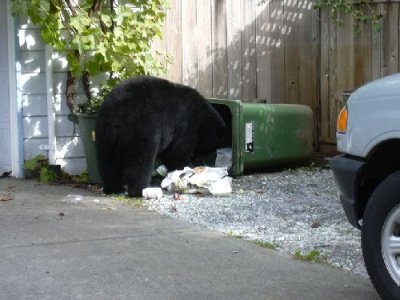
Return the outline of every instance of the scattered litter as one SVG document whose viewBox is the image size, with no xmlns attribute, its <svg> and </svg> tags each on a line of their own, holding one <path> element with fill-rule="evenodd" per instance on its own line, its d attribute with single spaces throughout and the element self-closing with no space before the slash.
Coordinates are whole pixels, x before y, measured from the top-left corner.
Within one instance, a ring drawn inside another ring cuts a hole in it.
<svg viewBox="0 0 400 300">
<path fill-rule="evenodd" d="M 311 224 L 311 228 L 319 228 L 321 225 L 322 224 L 318 221 L 315 222 Z"/>
<path fill-rule="evenodd" d="M 210 185 L 209 190 L 211 194 L 215 196 L 219 196 L 226 195 L 232 193 L 232 188 L 231 186 L 232 182 L 232 178 L 230 177 L 225 177 L 215 182 Z"/>
<path fill-rule="evenodd" d="M 228 168 L 228 169 L 232 167 L 232 148 L 220 148 L 222 149 L 217 149 L 217 154 L 215 162 L 215 167 L 224 167 Z"/>
<path fill-rule="evenodd" d="M 63 198 L 62 202 L 75 203 L 81 203 L 83 199 L 83 196 L 81 195 L 74 194 L 70 194 Z"/>
<path fill-rule="evenodd" d="M 117 208 L 113 207 L 104 207 L 101 209 L 106 210 L 114 210 Z"/>
<path fill-rule="evenodd" d="M 184 200 L 185 199 L 183 195 L 178 193 L 174 193 L 174 195 L 173 196 L 175 200 Z"/>
<path fill-rule="evenodd" d="M 0 197 L 0 201 L 9 201 L 14 199 L 14 197 L 10 194 L 1 194 Z"/>
<path fill-rule="evenodd" d="M 156 173 L 163 177 L 167 176 L 168 172 L 168 170 L 166 166 L 165 165 L 161 165 L 157 167 L 155 171 L 156 171 Z"/>
<path fill-rule="evenodd" d="M 160 188 L 146 188 L 142 190 L 142 195 L 144 199 L 161 199 L 163 195 L 162 189 Z"/>
<path fill-rule="evenodd" d="M 161 184 L 161 188 L 166 188 L 169 192 L 184 193 L 192 194 L 197 193 L 217 195 L 225 195 L 232 192 L 231 186 L 232 178 L 227 176 L 228 174 L 227 167 L 218 168 L 206 167 L 197 167 L 193 169 L 186 166 L 183 170 L 178 170 L 168 173 L 167 177 L 165 177 Z"/>
<path fill-rule="evenodd" d="M 152 175 L 153 176 L 159 176 L 163 177 L 167 176 L 168 172 L 168 170 L 166 166 L 162 164 L 160 165 L 156 164 L 160 162 L 156 162 L 155 166 L 156 166 L 154 170 L 153 168 Z"/>
<path fill-rule="evenodd" d="M 94 199 L 93 202 L 98 203 L 101 201 L 98 199 Z"/>
</svg>

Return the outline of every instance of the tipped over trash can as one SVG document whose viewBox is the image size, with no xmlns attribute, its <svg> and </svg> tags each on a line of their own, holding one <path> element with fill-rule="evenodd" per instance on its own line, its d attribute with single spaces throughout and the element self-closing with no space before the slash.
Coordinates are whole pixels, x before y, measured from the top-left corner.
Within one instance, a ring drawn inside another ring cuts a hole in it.
<svg viewBox="0 0 400 300">
<path fill-rule="evenodd" d="M 231 148 L 231 165 L 229 171 L 230 175 L 236 176 L 253 170 L 299 162 L 307 159 L 311 157 L 313 152 L 313 114 L 311 109 L 306 105 L 283 104 L 249 103 L 245 103 L 239 100 L 207 99 L 221 115 L 225 122 L 228 128 L 227 133 L 222 142 L 221 148 L 226 149 Z"/>
</svg>

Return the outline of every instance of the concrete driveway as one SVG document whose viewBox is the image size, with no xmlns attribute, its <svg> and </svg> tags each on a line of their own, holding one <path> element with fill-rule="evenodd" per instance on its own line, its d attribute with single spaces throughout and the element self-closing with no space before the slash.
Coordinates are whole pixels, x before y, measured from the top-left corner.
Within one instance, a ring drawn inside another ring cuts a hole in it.
<svg viewBox="0 0 400 300">
<path fill-rule="evenodd" d="M 125 205 L 85 190 L 64 186 L 39 185 L 32 180 L 0 179 L 0 195 L 7 195 L 2 199 L 13 198 L 8 201 L 0 201 L 0 299 L 300 299 L 379 299 L 369 280 L 328 266 L 297 261 L 288 256 L 239 239 L 231 238 L 143 210 Z M 82 195 L 77 198 L 70 195 Z"/>
</svg>

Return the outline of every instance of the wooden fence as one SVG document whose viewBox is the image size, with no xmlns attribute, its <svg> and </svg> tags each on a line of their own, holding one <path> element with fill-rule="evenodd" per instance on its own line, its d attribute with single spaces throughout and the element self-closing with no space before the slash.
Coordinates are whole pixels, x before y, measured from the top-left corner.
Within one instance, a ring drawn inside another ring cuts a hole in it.
<svg viewBox="0 0 400 300">
<path fill-rule="evenodd" d="M 170 54 L 174 59 L 168 67 L 166 78 L 189 85 L 199 90 L 204 96 L 234 99 L 264 99 L 271 103 L 292 103 L 309 105 L 314 110 L 316 145 L 335 143 L 335 131 L 336 117 L 341 104 L 342 91 L 356 88 L 366 82 L 399 71 L 399 1 L 371 1 L 370 7 L 383 14 L 381 32 L 375 32 L 370 25 L 363 25 L 360 34 L 353 30 L 353 20 L 347 16 L 342 16 L 343 24 L 340 26 L 330 18 L 328 9 L 321 11 L 313 9 L 313 0 L 271 0 L 261 5 L 258 0 L 170 0 L 170 8 L 167 15 L 163 41 L 159 41 L 155 47 Z"/>
</svg>

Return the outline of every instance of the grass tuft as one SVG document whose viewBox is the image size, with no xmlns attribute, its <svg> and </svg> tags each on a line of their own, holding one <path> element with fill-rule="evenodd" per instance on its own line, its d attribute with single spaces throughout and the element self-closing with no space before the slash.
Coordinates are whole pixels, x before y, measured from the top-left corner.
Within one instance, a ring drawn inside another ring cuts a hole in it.
<svg viewBox="0 0 400 300">
<path fill-rule="evenodd" d="M 124 196 L 121 195 L 117 196 L 113 196 L 112 199 L 123 204 L 127 206 L 134 207 L 142 209 L 146 207 L 145 206 L 142 198 L 128 198 Z"/>
<path fill-rule="evenodd" d="M 252 242 L 261 247 L 275 250 L 278 246 L 277 244 L 265 241 L 261 241 L 257 240 Z"/>
<path fill-rule="evenodd" d="M 243 237 L 243 236 L 239 234 L 234 232 L 235 231 L 230 230 L 226 232 L 226 234 L 228 237 L 232 237 L 240 239 L 244 238 Z"/>
<path fill-rule="evenodd" d="M 302 254 L 300 250 L 296 251 L 294 255 L 294 258 L 298 260 L 312 262 L 319 263 L 323 262 L 323 258 L 321 256 L 321 252 L 315 249 L 313 251 L 312 249 L 309 253 L 303 254 Z"/>
</svg>

